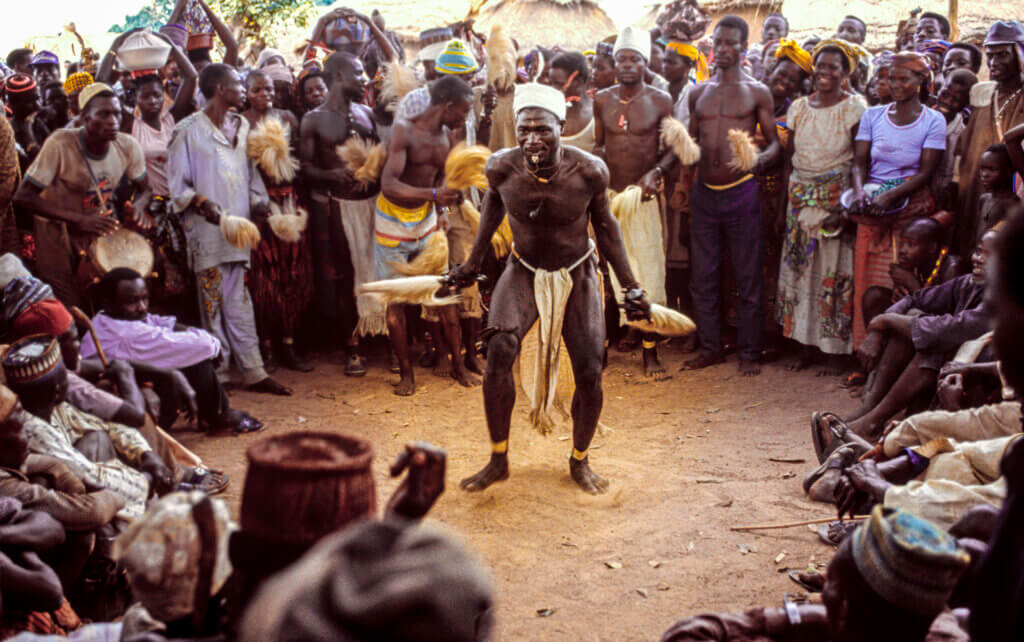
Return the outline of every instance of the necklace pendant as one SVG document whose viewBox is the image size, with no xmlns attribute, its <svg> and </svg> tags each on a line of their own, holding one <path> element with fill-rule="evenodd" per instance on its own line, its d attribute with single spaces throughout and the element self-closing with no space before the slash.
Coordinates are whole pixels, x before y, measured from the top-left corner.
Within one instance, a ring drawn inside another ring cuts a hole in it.
<svg viewBox="0 0 1024 642">
<path fill-rule="evenodd" d="M 625 116 L 625 114 L 620 114 L 620 116 L 618 122 L 619 127 L 623 129 L 627 129 L 628 127 L 628 121 Z"/>
</svg>

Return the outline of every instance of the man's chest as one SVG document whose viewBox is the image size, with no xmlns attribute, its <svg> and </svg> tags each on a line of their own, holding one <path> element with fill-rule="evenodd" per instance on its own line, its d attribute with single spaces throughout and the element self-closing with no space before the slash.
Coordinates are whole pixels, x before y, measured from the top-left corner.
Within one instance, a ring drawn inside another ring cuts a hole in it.
<svg viewBox="0 0 1024 642">
<path fill-rule="evenodd" d="M 556 176 L 547 182 L 528 173 L 524 176 L 512 178 L 504 183 L 499 191 L 508 214 L 514 218 L 530 222 L 545 221 L 560 224 L 568 224 L 586 214 L 590 199 L 590 193 L 586 181 L 578 174 L 565 177 Z"/>
<path fill-rule="evenodd" d="M 750 92 L 736 87 L 711 87 L 697 98 L 694 109 L 694 115 L 701 121 L 713 120 L 718 118 L 735 119 L 751 118 L 756 110 L 756 102 Z"/>
</svg>

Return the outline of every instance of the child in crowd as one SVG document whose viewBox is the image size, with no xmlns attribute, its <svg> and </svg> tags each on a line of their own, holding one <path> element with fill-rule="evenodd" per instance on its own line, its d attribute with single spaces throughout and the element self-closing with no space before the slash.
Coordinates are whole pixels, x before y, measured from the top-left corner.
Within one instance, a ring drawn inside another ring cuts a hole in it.
<svg viewBox="0 0 1024 642">
<path fill-rule="evenodd" d="M 1005 218 L 1012 207 L 1020 202 L 1013 188 L 1014 168 L 1006 145 L 1000 143 L 990 146 L 983 154 L 980 161 L 977 179 L 984 190 L 979 199 L 979 215 L 976 235 L 979 239 L 988 230 L 992 228 Z"/>
</svg>

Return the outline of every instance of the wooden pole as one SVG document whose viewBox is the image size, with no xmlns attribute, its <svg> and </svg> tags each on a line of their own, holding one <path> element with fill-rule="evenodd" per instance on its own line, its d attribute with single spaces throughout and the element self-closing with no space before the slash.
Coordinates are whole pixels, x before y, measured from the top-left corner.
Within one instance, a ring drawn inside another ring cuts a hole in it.
<svg viewBox="0 0 1024 642">
<path fill-rule="evenodd" d="M 731 527 L 730 531 L 770 530 L 781 529 L 795 527 L 820 524 L 826 524 L 835 521 L 841 521 L 834 517 L 824 518 L 785 523 L 775 524 L 748 525 Z M 858 521 L 867 519 L 870 515 L 860 515 L 848 519 L 845 521 Z"/>
<path fill-rule="evenodd" d="M 960 31 L 958 23 L 958 12 L 959 0 L 948 0 L 948 17 L 951 27 L 950 40 L 954 42 L 958 41 L 960 37 Z"/>
</svg>

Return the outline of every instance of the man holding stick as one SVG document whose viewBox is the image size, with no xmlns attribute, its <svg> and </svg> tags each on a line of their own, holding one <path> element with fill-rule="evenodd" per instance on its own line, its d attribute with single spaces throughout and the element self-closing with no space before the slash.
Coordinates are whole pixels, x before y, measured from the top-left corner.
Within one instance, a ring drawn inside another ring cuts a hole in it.
<svg viewBox="0 0 1024 642">
<path fill-rule="evenodd" d="M 606 165 L 598 158 L 573 147 L 561 147 L 560 139 L 566 111 L 564 96 L 557 89 L 533 83 L 517 86 L 514 106 L 518 147 L 496 152 L 486 164 L 490 188 L 485 196 L 478 234 L 468 260 L 449 274 L 450 285 L 471 285 L 506 210 L 515 243 L 509 261 L 496 286 L 483 338 L 488 342 L 483 393 L 492 448 L 491 460 L 480 472 L 460 482 L 463 489 L 477 492 L 508 478 L 508 440 L 515 395 L 512 367 L 524 336 L 539 318 L 540 358 L 548 363 L 547 374 L 556 374 L 559 338 L 563 339 L 572 363 L 576 389 L 572 403 L 573 449 L 569 464 L 573 480 L 587 493 L 605 493 L 609 483 L 591 470 L 587 453 L 598 422 L 603 401 L 601 381 L 605 331 L 595 248 L 607 259 L 625 290 L 624 302 L 629 318 L 648 317 L 650 306 L 629 265 L 617 221 L 610 211 L 607 193 L 609 174 Z M 587 229 L 592 222 L 598 247 L 589 239 Z M 550 392 L 554 386 L 540 386 Z"/>
</svg>

